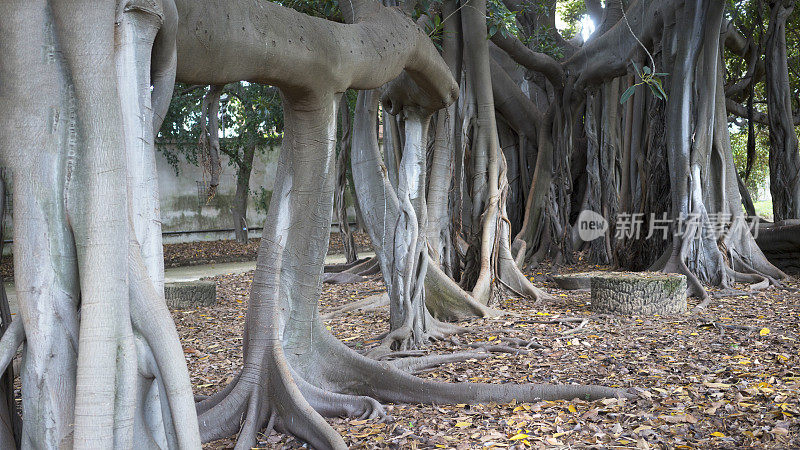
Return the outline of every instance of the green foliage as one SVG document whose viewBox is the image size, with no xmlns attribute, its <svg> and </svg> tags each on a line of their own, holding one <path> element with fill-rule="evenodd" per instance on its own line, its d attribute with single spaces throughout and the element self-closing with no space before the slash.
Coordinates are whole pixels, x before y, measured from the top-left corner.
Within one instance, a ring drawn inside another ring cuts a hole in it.
<svg viewBox="0 0 800 450">
<path fill-rule="evenodd" d="M 661 100 L 667 100 L 667 95 L 663 89 L 663 83 L 660 77 L 665 77 L 669 73 L 654 73 L 650 67 L 645 66 L 640 70 L 634 61 L 631 61 L 634 67 L 637 76 L 639 77 L 640 81 L 629 87 L 623 93 L 620 99 L 620 103 L 623 104 L 632 96 L 637 86 L 642 85 L 647 85 L 654 96 L 655 97 Z"/>
<path fill-rule="evenodd" d="M 768 2 L 761 3 L 762 9 L 759 14 L 758 8 L 759 2 L 755 0 L 726 0 L 726 19 L 732 21 L 735 28 L 746 38 L 752 38 L 755 46 L 761 45 L 763 53 L 765 44 L 766 34 L 769 24 L 769 12 Z M 792 13 L 787 19 L 786 30 L 787 55 L 792 107 L 794 111 L 800 111 L 800 4 L 797 4 Z M 744 77 L 747 71 L 748 65 L 747 60 L 731 53 L 730 49 L 724 48 L 724 56 L 726 85 L 731 85 Z M 759 104 L 766 101 L 766 95 L 763 78 L 756 83 L 754 90 L 754 103 Z M 745 104 L 745 99 L 740 97 L 733 100 Z"/>
<path fill-rule="evenodd" d="M 501 0 L 487 0 L 487 17 L 488 37 L 490 38 L 499 32 L 504 36 L 514 35 L 518 37 L 520 33 L 517 24 L 516 18 L 518 12 L 512 12 L 505 6 Z"/>
<path fill-rule="evenodd" d="M 220 101 L 220 151 L 229 156 L 229 165 L 237 165 L 241 169 L 248 169 L 243 159 L 245 146 L 254 143 L 261 146 L 280 141 L 283 130 L 283 114 L 280 96 L 276 88 L 261 85 L 241 82 L 227 85 L 224 89 Z M 157 148 L 178 173 L 179 162 L 181 157 L 191 164 L 198 165 L 197 143 L 200 133 L 200 123 L 202 99 L 209 88 L 176 84 L 170 107 L 156 141 Z"/>
<path fill-rule="evenodd" d="M 177 177 L 179 173 L 180 156 L 183 156 L 186 161 L 194 165 L 198 165 L 197 142 L 199 135 L 200 105 L 207 89 L 177 83 L 175 87 L 170 106 L 156 141 L 156 147 L 173 167 Z"/>
<path fill-rule="evenodd" d="M 756 134 L 756 156 L 749 179 L 745 183 L 749 190 L 754 194 L 764 187 L 769 174 L 768 158 L 769 156 L 769 140 L 767 128 L 758 124 L 755 128 Z M 747 129 L 732 129 L 730 133 L 732 154 L 733 153 L 735 167 L 740 176 L 744 176 L 747 160 Z"/>
<path fill-rule="evenodd" d="M 569 0 L 558 2 L 557 8 L 562 20 L 567 24 L 567 27 L 563 30 L 561 32 L 565 39 L 570 39 L 576 36 L 581 30 L 580 25 L 582 16 L 588 14 L 584 0 Z"/>
<path fill-rule="evenodd" d="M 269 206 L 271 199 L 272 191 L 268 191 L 262 186 L 260 186 L 258 191 L 252 193 L 253 198 L 256 209 L 256 211 L 260 213 L 267 214 Z"/>
<path fill-rule="evenodd" d="M 523 40 L 532 50 L 549 55 L 554 58 L 559 59 L 563 58 L 564 55 L 553 35 L 558 32 L 547 25 L 543 25 L 538 27 L 535 33 Z"/>
<path fill-rule="evenodd" d="M 342 20 L 341 13 L 338 0 L 276 0 L 275 2 L 303 13 L 311 16 L 325 18 L 327 19 L 341 22 Z"/>
</svg>

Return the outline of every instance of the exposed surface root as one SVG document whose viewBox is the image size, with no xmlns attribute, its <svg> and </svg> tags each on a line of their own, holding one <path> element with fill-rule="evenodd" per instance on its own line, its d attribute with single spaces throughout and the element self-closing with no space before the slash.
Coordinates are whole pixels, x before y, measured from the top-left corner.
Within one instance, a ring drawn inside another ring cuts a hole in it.
<svg viewBox="0 0 800 450">
<path fill-rule="evenodd" d="M 382 340 L 381 344 L 370 351 L 367 355 L 374 359 L 379 359 L 396 351 L 414 350 L 418 346 L 409 346 L 414 338 L 419 336 L 414 336 L 411 326 L 403 326 L 388 333 Z M 454 335 L 464 333 L 467 329 L 456 325 L 440 321 L 434 318 L 428 313 L 427 309 L 423 309 L 423 313 L 422 337 L 427 341 L 444 340 Z M 409 321 L 414 320 L 410 316 Z"/>
<path fill-rule="evenodd" d="M 490 357 L 492 354 L 482 351 L 468 351 L 437 355 L 429 355 L 417 357 L 412 357 L 400 359 L 392 361 L 392 365 L 396 368 L 405 372 L 416 374 L 435 367 L 445 364 L 466 361 L 472 359 L 484 359 Z"/>
<path fill-rule="evenodd" d="M 337 308 L 332 309 L 328 312 L 319 317 L 324 321 L 348 312 L 357 311 L 367 311 L 389 306 L 389 301 L 388 294 L 384 292 L 384 293 L 375 294 L 358 301 L 347 304 Z"/>
<path fill-rule="evenodd" d="M 338 273 L 323 273 L 322 279 L 324 283 L 333 284 L 341 284 L 356 283 L 363 282 L 369 279 L 360 275 L 344 272 L 340 272 Z"/>
</svg>

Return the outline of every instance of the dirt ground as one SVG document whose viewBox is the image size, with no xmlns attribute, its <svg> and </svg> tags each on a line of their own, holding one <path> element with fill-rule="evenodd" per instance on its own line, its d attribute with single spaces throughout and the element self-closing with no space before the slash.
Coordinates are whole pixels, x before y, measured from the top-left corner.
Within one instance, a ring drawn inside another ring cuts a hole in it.
<svg viewBox="0 0 800 450">
<path fill-rule="evenodd" d="M 549 269 L 530 273 L 536 283 L 557 299 L 539 307 L 526 300 L 507 298 L 499 306 L 509 314 L 495 319 L 476 319 L 461 323 L 471 331 L 459 337 L 460 345 L 440 341 L 427 348 L 431 354 L 465 350 L 470 343 L 502 344 L 516 339 L 533 340 L 545 348 L 527 352 L 497 353 L 486 359 L 444 365 L 424 373 L 423 377 L 452 382 L 474 381 L 500 383 L 585 383 L 634 388 L 639 397 L 633 401 L 603 400 L 471 405 L 386 405 L 392 419 L 384 422 L 338 418 L 329 419 L 351 448 L 451 448 L 455 449 L 553 447 L 628 448 L 800 448 L 800 326 L 800 282 L 788 282 L 789 290 L 772 289 L 759 293 L 715 298 L 710 308 L 700 313 L 666 317 L 596 317 L 589 308 L 589 293 L 558 290 L 548 279 Z M 241 366 L 241 336 L 252 273 L 217 276 L 219 305 L 209 308 L 173 311 L 197 394 L 210 394 L 224 387 Z M 350 347 L 361 352 L 378 344 L 372 339 L 388 329 L 388 309 L 346 313 L 326 322 L 333 333 Z M 321 312 L 384 290 L 379 280 L 362 283 L 323 287 Z M 302 443 L 274 432 L 260 440 L 262 448 L 300 448 Z M 206 444 L 207 449 L 232 448 L 233 439 Z M 582 328 L 579 322 L 558 323 L 558 318 L 587 318 Z M 567 270 L 593 269 L 585 266 Z M 552 323 L 528 323 L 535 320 Z"/>
</svg>

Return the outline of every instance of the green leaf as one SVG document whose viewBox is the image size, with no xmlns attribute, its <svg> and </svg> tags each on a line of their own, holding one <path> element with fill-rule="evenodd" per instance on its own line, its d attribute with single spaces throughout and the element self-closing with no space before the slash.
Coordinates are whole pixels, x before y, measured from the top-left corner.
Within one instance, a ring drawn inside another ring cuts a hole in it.
<svg viewBox="0 0 800 450">
<path fill-rule="evenodd" d="M 622 95 L 620 99 L 620 104 L 623 104 L 631 97 L 635 90 L 635 86 L 633 85 L 626 89 Z"/>
<path fill-rule="evenodd" d="M 662 77 L 667 76 L 670 74 L 668 73 L 655 73 L 654 76 Z"/>
<path fill-rule="evenodd" d="M 660 79 L 656 78 L 654 78 L 654 81 L 658 90 L 662 95 L 664 100 L 667 100 L 667 95 L 663 89 L 662 83 Z"/>
<path fill-rule="evenodd" d="M 655 83 L 647 83 L 648 86 L 653 94 L 656 98 L 663 99 L 656 86 Z"/>
<path fill-rule="evenodd" d="M 651 68 L 647 66 L 644 66 L 643 69 L 643 73 L 648 74 L 652 73 L 651 72 Z"/>
<path fill-rule="evenodd" d="M 631 64 L 632 63 L 637 74 L 639 74 L 641 73 L 635 61 L 631 60 Z"/>
</svg>

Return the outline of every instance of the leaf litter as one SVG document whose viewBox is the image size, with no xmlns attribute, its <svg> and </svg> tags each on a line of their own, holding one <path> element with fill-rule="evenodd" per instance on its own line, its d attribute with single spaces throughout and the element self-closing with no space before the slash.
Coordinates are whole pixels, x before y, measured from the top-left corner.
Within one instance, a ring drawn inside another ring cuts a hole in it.
<svg viewBox="0 0 800 450">
<path fill-rule="evenodd" d="M 492 448 L 507 449 L 579 447 L 632 449 L 671 448 L 800 448 L 800 325 L 800 295 L 797 291 L 773 289 L 753 294 L 715 298 L 710 308 L 697 314 L 631 317 L 596 315 L 589 308 L 590 293 L 558 290 L 548 279 L 549 271 L 541 269 L 529 274 L 538 286 L 543 287 L 557 299 L 540 307 L 527 300 L 505 297 L 499 306 L 510 313 L 503 317 L 460 322 L 471 331 L 451 341 L 433 342 L 425 350 L 426 354 L 469 350 L 469 344 L 531 342 L 538 344 L 525 353 L 492 353 L 492 357 L 442 365 L 419 376 L 446 382 L 537 383 L 583 383 L 630 388 L 637 394 L 634 400 L 607 399 L 591 402 L 579 399 L 551 402 L 465 405 L 385 405 L 392 419 L 385 422 L 339 418 L 327 419 L 351 448 L 454 449 Z M 219 303 L 214 307 L 172 311 L 182 341 L 196 395 L 210 395 L 229 383 L 242 365 L 241 338 L 252 273 L 215 276 Z M 388 330 L 388 307 L 375 310 L 345 312 L 325 322 L 332 333 L 356 351 L 363 352 L 377 345 L 376 337 Z M 385 290 L 381 281 L 375 280 L 358 284 L 324 285 L 320 305 L 321 313 Z M 292 437 L 273 432 L 260 438 L 260 448 L 301 448 L 305 445 Z M 233 437 L 204 445 L 208 449 L 233 448 Z M 800 288 L 798 281 L 789 281 L 789 288 Z"/>
</svg>

